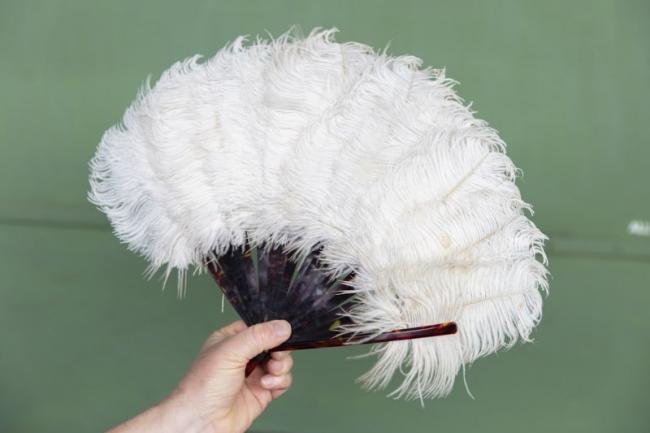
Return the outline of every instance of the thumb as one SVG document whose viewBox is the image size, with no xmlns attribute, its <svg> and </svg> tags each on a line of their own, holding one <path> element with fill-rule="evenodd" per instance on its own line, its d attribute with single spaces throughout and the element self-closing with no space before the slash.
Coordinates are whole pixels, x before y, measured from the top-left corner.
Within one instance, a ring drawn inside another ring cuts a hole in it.
<svg viewBox="0 0 650 433">
<path fill-rule="evenodd" d="M 243 331 L 227 339 L 220 345 L 219 350 L 223 356 L 221 358 L 223 362 L 222 367 L 230 369 L 244 369 L 249 360 L 261 353 L 277 346 L 288 339 L 291 334 L 291 325 L 286 320 L 277 320 L 258 324 L 249 327 Z"/>
</svg>

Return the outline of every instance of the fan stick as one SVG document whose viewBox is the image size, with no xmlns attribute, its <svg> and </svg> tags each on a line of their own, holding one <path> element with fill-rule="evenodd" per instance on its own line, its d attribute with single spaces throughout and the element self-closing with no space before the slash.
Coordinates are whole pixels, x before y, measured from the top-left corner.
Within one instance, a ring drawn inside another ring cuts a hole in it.
<svg viewBox="0 0 650 433">
<path fill-rule="evenodd" d="M 299 350 L 316 348 L 335 347 L 348 345 L 369 344 L 421 338 L 455 334 L 457 331 L 457 326 L 455 322 L 447 322 L 438 324 L 395 330 L 378 334 L 368 333 L 359 333 L 348 337 L 340 336 L 322 340 L 314 341 L 296 341 L 281 345 L 275 348 L 270 351 Z"/>
<path fill-rule="evenodd" d="M 294 341 L 282 344 L 261 354 L 250 360 L 246 367 L 245 374 L 247 378 L 257 366 L 262 364 L 270 359 L 270 352 L 297 350 L 331 347 L 336 347 L 361 344 L 370 344 L 387 342 L 439 336 L 455 334 L 457 331 L 457 325 L 454 321 L 436 324 L 395 330 L 382 333 L 377 335 L 370 333 L 359 333 L 349 337 L 341 336 L 315 341 Z"/>
</svg>

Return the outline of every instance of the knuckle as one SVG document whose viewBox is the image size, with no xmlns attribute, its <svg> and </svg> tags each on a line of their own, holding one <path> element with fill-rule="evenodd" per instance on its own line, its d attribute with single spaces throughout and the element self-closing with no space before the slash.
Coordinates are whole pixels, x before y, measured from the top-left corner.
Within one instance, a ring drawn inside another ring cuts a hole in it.
<svg viewBox="0 0 650 433">
<path fill-rule="evenodd" d="M 270 333 L 267 326 L 264 326 L 264 324 L 258 324 L 251 327 L 251 337 L 256 348 L 261 351 L 265 348 L 265 344 L 267 340 L 268 341 Z"/>
<path fill-rule="evenodd" d="M 273 374 L 278 375 L 283 374 L 285 371 L 285 365 L 281 362 L 276 361 L 271 364 L 270 362 L 269 364 L 269 368 Z"/>
<path fill-rule="evenodd" d="M 215 345 L 220 342 L 225 338 L 221 329 L 218 330 L 214 331 L 205 341 L 202 347 L 203 350 L 207 349 Z"/>
<path fill-rule="evenodd" d="M 291 359 L 285 359 L 280 361 L 276 361 L 275 365 L 274 367 L 278 374 L 284 374 L 288 373 L 291 369 L 292 367 L 292 363 Z"/>
</svg>

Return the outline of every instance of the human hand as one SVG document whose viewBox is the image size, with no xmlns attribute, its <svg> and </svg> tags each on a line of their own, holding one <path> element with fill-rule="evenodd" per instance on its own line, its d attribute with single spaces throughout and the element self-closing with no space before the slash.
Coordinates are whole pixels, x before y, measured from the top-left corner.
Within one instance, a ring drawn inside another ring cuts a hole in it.
<svg viewBox="0 0 650 433">
<path fill-rule="evenodd" d="M 292 358 L 289 352 L 272 352 L 269 362 L 255 368 L 249 377 L 245 377 L 246 363 L 256 355 L 277 346 L 289 338 L 292 329 L 287 321 L 272 321 L 248 327 L 241 321 L 237 321 L 215 332 L 208 338 L 190 369 L 174 391 L 161 403 L 114 429 L 110 433 L 146 432 L 150 431 L 163 432 L 239 433 L 245 431 L 273 400 L 286 392 L 291 383 Z"/>
</svg>

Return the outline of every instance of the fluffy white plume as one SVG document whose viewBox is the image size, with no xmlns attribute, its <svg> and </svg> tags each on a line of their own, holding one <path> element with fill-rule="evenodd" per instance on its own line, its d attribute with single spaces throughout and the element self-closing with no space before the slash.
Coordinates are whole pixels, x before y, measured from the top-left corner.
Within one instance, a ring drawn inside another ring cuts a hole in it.
<svg viewBox="0 0 650 433">
<path fill-rule="evenodd" d="M 447 395 L 462 364 L 529 338 L 542 313 L 542 292 L 547 289 L 543 235 L 525 215 L 528 208 L 514 182 L 517 172 L 497 133 L 465 107 L 442 70 L 421 69 L 421 60 L 412 56 L 393 57 L 356 42 L 336 43 L 332 38 L 337 29 L 316 29 L 304 38 L 289 32 L 276 39 L 247 44 L 242 36 L 203 62 L 198 55 L 173 65 L 152 88 L 147 82 L 121 122 L 105 132 L 91 166 L 91 200 L 108 216 L 118 237 L 149 260 L 153 270 L 164 266 L 182 272 L 201 263 L 212 252 L 223 253 L 233 244 L 273 242 L 302 253 L 322 245 L 322 257 L 334 274 L 357 273 L 351 285 L 359 301 L 348 311 L 355 324 L 345 332 L 378 332 L 455 320 L 459 326 L 458 335 L 397 342 L 373 346 L 379 361 L 362 379 L 370 388 L 386 386 L 395 371 L 405 376 L 392 396 L 426 398 Z"/>
</svg>

